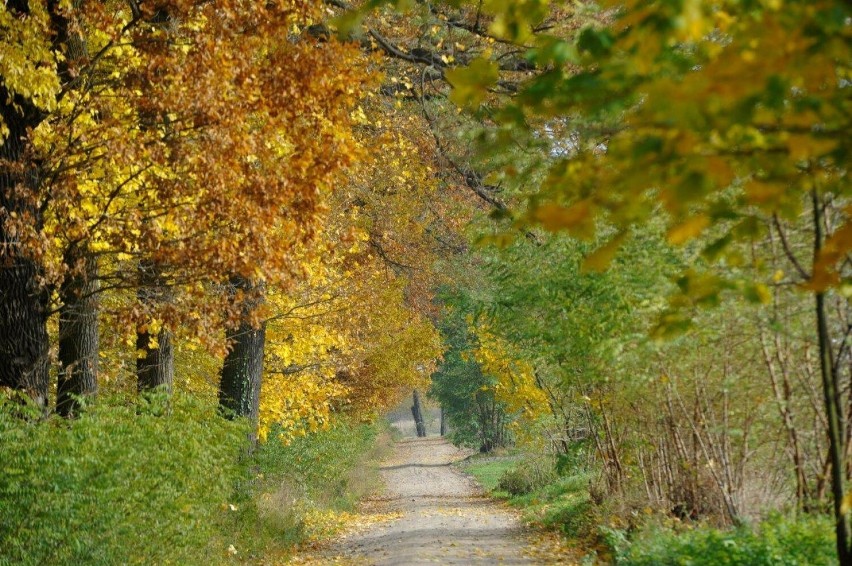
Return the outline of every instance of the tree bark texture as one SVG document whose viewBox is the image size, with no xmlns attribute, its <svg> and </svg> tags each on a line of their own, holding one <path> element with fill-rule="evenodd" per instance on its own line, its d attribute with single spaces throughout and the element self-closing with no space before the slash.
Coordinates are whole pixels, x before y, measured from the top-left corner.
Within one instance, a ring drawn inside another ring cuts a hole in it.
<svg viewBox="0 0 852 566">
<path fill-rule="evenodd" d="M 159 388 L 168 394 L 172 394 L 174 377 L 174 354 L 172 340 L 172 332 L 162 328 L 155 337 L 147 331 L 137 332 L 137 351 L 145 352 L 137 360 L 137 390 L 141 393 Z"/>
<path fill-rule="evenodd" d="M 64 416 L 72 416 L 79 411 L 79 397 L 91 397 L 96 396 L 99 346 L 98 309 L 98 298 L 99 286 L 97 260 L 92 254 L 74 247 L 66 254 L 65 261 L 72 269 L 72 274 L 68 275 L 60 288 L 60 299 L 62 303 L 59 314 L 59 367 L 57 394 L 57 412 Z"/>
<path fill-rule="evenodd" d="M 50 293 L 40 284 L 41 266 L 24 248 L 16 222 L 38 231 L 42 230 L 45 204 L 39 199 L 40 163 L 31 151 L 29 133 L 46 118 L 46 113 L 25 97 L 11 91 L 0 76 L 0 116 L 8 131 L 7 138 L 0 140 L 0 386 L 24 392 L 43 408 L 47 408 L 49 385 L 49 339 L 46 326 Z M 53 50 L 64 54 L 63 61 L 68 61 L 69 23 L 58 0 L 47 0 L 47 10 L 50 15 Z M 28 0 L 7 0 L 6 8 L 15 18 L 26 18 L 31 13 Z M 64 83 L 69 77 L 63 62 L 57 70 Z"/>
<path fill-rule="evenodd" d="M 42 215 L 37 198 L 39 166 L 29 154 L 29 132 L 42 121 L 44 116 L 30 101 L 16 94 L 12 96 L 0 76 L 0 115 L 9 132 L 0 146 L 0 386 L 24 392 L 38 405 L 45 408 L 47 404 L 49 385 L 49 343 L 46 325 L 48 294 L 39 284 L 40 266 L 24 249 L 15 222 L 24 222 L 37 230 L 42 226 Z M 8 2 L 7 9 L 24 17 L 29 12 L 27 1 Z"/>
<path fill-rule="evenodd" d="M 140 393 L 159 388 L 170 394 L 172 392 L 174 377 L 174 355 L 171 331 L 165 328 L 160 329 L 154 336 L 147 325 L 141 325 L 137 331 L 137 388 Z M 169 290 L 157 265 L 149 261 L 142 261 L 139 266 L 139 287 L 137 291 L 137 297 L 140 303 L 155 310 L 157 304 L 169 301 Z"/>
<path fill-rule="evenodd" d="M 228 417 L 248 417 L 252 423 L 257 424 L 265 345 L 265 322 L 256 327 L 251 324 L 251 314 L 263 301 L 262 289 L 249 279 L 235 275 L 231 280 L 231 292 L 235 294 L 241 290 L 248 299 L 243 303 L 240 323 L 237 328 L 227 330 L 226 334 L 230 347 L 222 368 L 219 392 L 219 406 Z"/>
</svg>

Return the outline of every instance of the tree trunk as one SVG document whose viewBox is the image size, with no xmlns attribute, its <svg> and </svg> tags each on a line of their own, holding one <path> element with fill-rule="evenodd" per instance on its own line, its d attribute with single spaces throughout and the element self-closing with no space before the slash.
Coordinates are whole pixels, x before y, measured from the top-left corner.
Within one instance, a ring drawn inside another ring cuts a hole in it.
<svg viewBox="0 0 852 566">
<path fill-rule="evenodd" d="M 174 356 L 171 331 L 166 328 L 160 328 L 154 336 L 147 325 L 141 325 L 137 330 L 137 389 L 141 393 L 159 388 L 170 395 L 172 391 L 174 378 Z M 137 291 L 137 297 L 140 303 L 153 310 L 158 304 L 167 301 L 169 297 L 168 288 L 157 265 L 149 261 L 144 261 L 139 264 L 139 287 Z"/>
<path fill-rule="evenodd" d="M 231 292 L 235 295 L 239 290 L 246 294 L 242 309 L 241 321 L 237 328 L 227 330 L 226 335 L 231 346 L 223 365 L 219 390 L 219 406 L 227 417 L 248 417 L 252 423 L 256 424 L 258 420 L 259 404 L 265 344 L 265 322 L 256 327 L 251 324 L 252 312 L 263 302 L 263 289 L 242 276 L 233 276 L 231 280 Z"/>
<path fill-rule="evenodd" d="M 445 412 L 443 405 L 440 410 L 440 436 L 444 437 L 447 433 L 447 426 Z"/>
<path fill-rule="evenodd" d="M 172 333 L 166 329 L 162 329 L 153 337 L 146 329 L 137 333 L 137 352 L 141 351 L 144 354 L 137 358 L 137 388 L 139 393 L 159 389 L 170 395 L 173 391 L 174 371 L 174 354 L 172 340 Z"/>
<path fill-rule="evenodd" d="M 850 536 L 849 514 L 843 512 L 844 485 L 845 467 L 843 459 L 844 449 L 841 425 L 840 404 L 838 399 L 839 385 L 838 373 L 832 355 L 825 303 L 825 293 L 817 292 L 815 298 L 815 315 L 817 326 L 818 346 L 820 354 L 820 365 L 826 414 L 828 422 L 829 454 L 831 465 L 831 485 L 835 523 L 836 541 L 839 563 L 844 566 L 852 565 L 852 553 L 849 546 Z M 822 203 L 815 189 L 812 194 L 815 237 L 814 242 L 815 254 L 814 263 L 816 263 L 823 244 L 822 213 Z"/>
<path fill-rule="evenodd" d="M 414 420 L 415 421 L 416 433 L 418 437 L 426 437 L 426 430 L 418 391 L 415 389 L 413 392 L 413 404 L 411 408 Z"/>
<path fill-rule="evenodd" d="M 48 294 L 39 284 L 40 267 L 23 248 L 15 222 L 40 230 L 43 220 L 43 214 L 38 205 L 37 195 L 38 181 L 38 165 L 29 154 L 29 132 L 42 121 L 43 115 L 31 102 L 18 95 L 11 95 L 0 79 L 0 116 L 8 131 L 8 136 L 0 141 L 0 386 L 24 392 L 40 407 L 47 408 L 49 384 L 49 342 L 46 324 Z M 28 12 L 27 2 L 10 2 L 6 9 L 15 14 Z"/>
<path fill-rule="evenodd" d="M 79 397 L 94 397 L 97 391 L 97 377 L 99 346 L 98 311 L 98 295 L 99 286 L 97 261 L 95 257 L 86 251 L 73 248 L 66 254 L 65 261 L 74 270 L 63 283 L 60 289 L 60 299 L 62 303 L 59 314 L 59 367 L 57 394 L 57 412 L 64 416 L 73 416 L 79 409 Z"/>
</svg>

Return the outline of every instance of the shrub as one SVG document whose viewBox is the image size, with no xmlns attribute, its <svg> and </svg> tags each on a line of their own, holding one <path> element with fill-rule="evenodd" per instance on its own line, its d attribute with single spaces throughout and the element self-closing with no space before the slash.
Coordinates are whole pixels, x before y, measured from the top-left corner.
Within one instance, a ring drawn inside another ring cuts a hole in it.
<svg viewBox="0 0 852 566">
<path fill-rule="evenodd" d="M 41 421 L 20 419 L 21 405 L 0 400 L 0 549 L 0 564 L 109 564 L 196 563 L 210 550 L 209 543 L 240 474 L 240 454 L 244 451 L 247 431 L 244 425 L 219 418 L 212 403 L 205 404 L 187 397 L 176 396 L 168 403 L 156 398 L 138 404 L 112 399 L 102 400 L 72 421 L 54 417 Z"/>
<path fill-rule="evenodd" d="M 593 459 L 589 456 L 594 454 L 595 448 L 592 442 L 586 438 L 568 443 L 567 452 L 557 454 L 555 468 L 558 475 L 572 475 L 589 471 Z"/>
<path fill-rule="evenodd" d="M 535 457 L 522 461 L 514 467 L 504 472 L 498 482 L 497 487 L 513 496 L 528 494 L 547 485 L 556 479 L 556 474 L 553 462 L 550 458 Z"/>
<path fill-rule="evenodd" d="M 269 441 L 259 447 L 254 456 L 254 465 L 265 478 L 274 483 L 282 482 L 290 485 L 289 489 L 299 491 L 312 500 L 330 507 L 342 509 L 349 508 L 368 486 L 359 485 L 358 478 L 361 473 L 365 456 L 374 445 L 378 431 L 377 425 L 353 424 L 341 419 L 330 428 L 295 438 L 290 444 L 282 444 L 274 434 L 270 434 Z"/>
</svg>

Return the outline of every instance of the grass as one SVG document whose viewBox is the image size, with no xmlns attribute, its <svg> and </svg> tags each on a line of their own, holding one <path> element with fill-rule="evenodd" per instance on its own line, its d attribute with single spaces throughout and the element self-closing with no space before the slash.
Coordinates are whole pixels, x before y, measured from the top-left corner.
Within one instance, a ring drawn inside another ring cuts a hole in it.
<svg viewBox="0 0 852 566">
<path fill-rule="evenodd" d="M 808 516 L 792 517 L 779 514 L 768 518 L 758 525 L 752 526 L 747 525 L 732 529 L 717 529 L 705 526 L 675 529 L 654 525 L 650 525 L 636 533 L 617 550 L 617 564 L 629 566 L 664 566 L 668 565 L 713 566 L 719 565 L 738 566 L 825 566 L 836 564 L 837 558 L 832 531 L 831 521 L 826 516 Z"/>
<path fill-rule="evenodd" d="M 537 528 L 559 531 L 568 537 L 578 539 L 591 539 L 594 528 L 593 508 L 590 501 L 588 489 L 589 476 L 585 474 L 565 476 L 554 476 L 556 480 L 526 494 L 513 496 L 507 491 L 500 488 L 500 480 L 511 474 L 523 474 L 529 467 L 530 457 L 520 452 L 508 452 L 503 454 L 491 455 L 474 455 L 459 465 L 461 470 L 473 476 L 492 496 L 505 500 L 522 511 L 525 522 Z"/>
<path fill-rule="evenodd" d="M 594 511 L 589 495 L 588 489 L 589 475 L 560 476 L 556 481 L 528 494 L 512 497 L 509 503 L 522 509 L 527 522 L 546 529 L 557 530 L 570 537 L 581 539 L 588 538 L 594 534 Z"/>
<path fill-rule="evenodd" d="M 519 453 L 506 452 L 501 453 L 481 454 L 475 454 L 467 458 L 458 464 L 458 468 L 462 471 L 473 476 L 483 488 L 497 497 L 506 498 L 510 494 L 496 490 L 499 480 L 503 474 L 515 466 L 524 456 Z"/>
</svg>

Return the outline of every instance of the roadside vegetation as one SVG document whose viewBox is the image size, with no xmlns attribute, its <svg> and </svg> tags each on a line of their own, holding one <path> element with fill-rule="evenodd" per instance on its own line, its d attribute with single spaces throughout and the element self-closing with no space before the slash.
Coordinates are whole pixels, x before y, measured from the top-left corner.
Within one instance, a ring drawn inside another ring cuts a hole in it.
<svg viewBox="0 0 852 566">
<path fill-rule="evenodd" d="M 533 528 L 560 533 L 571 547 L 575 548 L 585 564 L 612 564 L 628 566 L 679 565 L 712 566 L 723 564 L 742 566 L 763 565 L 794 566 L 835 564 L 837 560 L 829 521 L 825 516 L 775 513 L 760 521 L 746 523 L 730 528 L 721 528 L 707 521 L 685 521 L 647 508 L 640 511 L 627 509 L 621 502 L 596 500 L 590 490 L 595 475 L 587 471 L 559 467 L 556 461 L 516 449 L 510 449 L 488 454 L 477 454 L 458 464 L 459 469 L 472 476 L 493 496 L 520 510 L 525 523 Z"/>
<path fill-rule="evenodd" d="M 0 406 L 0 509 L 0 565 L 69 564 L 194 564 L 265 563 L 286 558 L 296 544 L 332 534 L 345 523 L 357 500 L 379 487 L 375 461 L 390 438 L 385 424 L 357 424 L 342 420 L 332 427 L 283 443 L 276 435 L 250 453 L 246 452 L 247 423 L 229 421 L 215 415 L 215 405 L 180 395 L 170 398 L 160 395 L 135 404 L 117 399 L 105 399 L 75 420 L 56 419 L 20 426 L 20 405 L 6 402 Z"/>
</svg>

